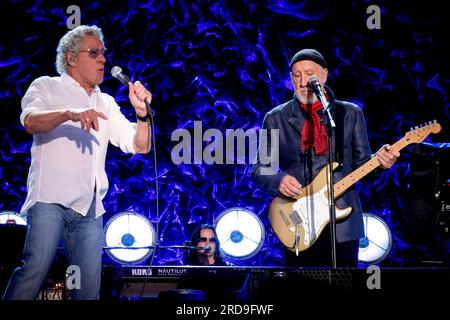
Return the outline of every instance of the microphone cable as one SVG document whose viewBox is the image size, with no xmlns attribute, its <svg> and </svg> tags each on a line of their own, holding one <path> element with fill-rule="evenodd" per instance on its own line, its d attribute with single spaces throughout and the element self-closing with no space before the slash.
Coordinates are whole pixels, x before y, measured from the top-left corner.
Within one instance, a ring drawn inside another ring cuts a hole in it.
<svg viewBox="0 0 450 320">
<path fill-rule="evenodd" d="M 146 100 L 144 100 L 149 117 L 145 120 L 148 124 L 150 118 L 150 132 L 152 136 L 151 140 L 152 140 L 154 160 L 155 181 L 156 211 L 156 220 L 157 218 L 156 227 L 156 242 L 153 250 L 150 257 L 150 263 L 149 267 L 151 267 L 154 258 L 156 254 L 157 249 L 159 245 L 159 225 L 160 221 L 159 208 L 159 182 L 158 178 L 157 157 L 157 151 L 155 133 L 154 117 L 154 113 L 151 108 L 150 103 Z M 128 87 L 128 83 L 131 82 L 130 78 L 124 74 L 119 66 L 114 66 L 111 71 L 112 76 L 122 82 L 124 85 Z M 141 298 L 148 278 L 148 272 L 147 274 L 143 286 L 140 293 L 139 298 Z M 150 222 L 151 220 L 149 215 Z"/>
<path fill-rule="evenodd" d="M 144 289 L 148 280 L 151 270 L 153 260 L 156 254 L 157 249 L 159 246 L 159 225 L 160 221 L 159 212 L 159 182 L 158 178 L 157 157 L 157 152 L 155 134 L 154 117 L 153 119 L 154 113 L 151 108 L 149 103 L 145 99 L 146 108 L 147 106 L 147 111 L 149 115 L 151 130 L 154 160 L 155 184 L 156 208 L 156 242 L 150 257 L 149 267 L 150 271 L 147 272 L 139 295 L 140 301 L 144 292 Z M 149 219 L 151 221 L 150 216 Z"/>
<path fill-rule="evenodd" d="M 156 253 L 156 249 L 158 248 L 159 244 L 159 226 L 160 222 L 159 211 L 159 181 L 158 177 L 157 158 L 157 152 L 155 134 L 154 117 L 153 119 L 154 113 L 149 104 L 145 99 L 145 102 L 149 116 L 151 129 L 153 149 L 154 161 L 155 183 L 156 208 L 156 239 L 155 248 L 152 253 L 150 259 L 150 266 L 151 266 Z"/>
</svg>

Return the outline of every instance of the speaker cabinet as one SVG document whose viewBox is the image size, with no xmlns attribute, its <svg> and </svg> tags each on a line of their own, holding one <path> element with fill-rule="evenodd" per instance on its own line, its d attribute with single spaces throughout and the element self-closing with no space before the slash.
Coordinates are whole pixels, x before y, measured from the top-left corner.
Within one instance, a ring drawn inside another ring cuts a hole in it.
<svg viewBox="0 0 450 320">
<path fill-rule="evenodd" d="M 405 203 L 406 211 L 403 216 L 403 233 L 407 242 L 416 246 L 416 248 L 421 248 L 422 253 L 417 255 L 417 260 L 422 265 L 438 266 L 448 264 L 448 253 L 446 247 L 449 231 L 449 218 L 450 206 L 449 193 L 450 143 L 420 143 L 410 148 L 411 152 L 404 155 L 409 158 L 410 168 L 410 179 Z"/>
<path fill-rule="evenodd" d="M 420 243 L 433 241 L 436 236 L 440 236 L 439 227 L 439 221 L 441 217 L 442 205 L 442 201 L 449 201 L 443 198 L 445 196 L 449 177 L 449 158 L 450 144 L 442 143 L 434 144 L 426 143 L 422 143 L 413 146 L 409 161 L 410 165 L 410 175 L 409 188 L 407 194 L 407 213 L 405 217 L 407 225 L 405 230 L 408 235 L 409 240 Z"/>
</svg>

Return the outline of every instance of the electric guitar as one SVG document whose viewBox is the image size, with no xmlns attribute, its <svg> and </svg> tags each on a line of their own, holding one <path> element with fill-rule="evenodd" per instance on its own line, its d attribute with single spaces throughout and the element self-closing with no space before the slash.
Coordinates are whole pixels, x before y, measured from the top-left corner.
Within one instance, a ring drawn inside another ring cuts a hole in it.
<svg viewBox="0 0 450 320">
<path fill-rule="evenodd" d="M 302 188 L 302 194 L 293 198 L 281 197 L 274 198 L 269 208 L 269 221 L 274 232 L 279 239 L 288 250 L 295 252 L 304 251 L 312 246 L 318 238 L 330 220 L 329 211 L 329 192 L 327 182 L 330 178 L 330 174 L 329 165 L 326 165 L 319 173 L 310 184 Z M 337 199 L 350 187 L 379 166 L 381 166 L 375 157 L 370 160 L 339 181 L 334 186 L 334 198 Z M 441 129 L 440 124 L 436 122 L 413 129 L 405 134 L 403 138 L 391 146 L 392 150 L 399 151 L 410 144 L 422 142 L 430 133 L 439 133 Z M 336 221 L 344 219 L 350 215 L 352 211 L 351 207 L 341 209 L 336 207 Z M 337 163 L 333 163 L 333 171 L 338 165 Z"/>
</svg>

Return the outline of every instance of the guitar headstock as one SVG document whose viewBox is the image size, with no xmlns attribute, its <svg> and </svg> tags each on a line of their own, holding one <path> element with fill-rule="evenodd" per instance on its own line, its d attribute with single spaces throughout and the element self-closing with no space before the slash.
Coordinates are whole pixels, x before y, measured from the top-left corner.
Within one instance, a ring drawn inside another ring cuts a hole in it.
<svg viewBox="0 0 450 320">
<path fill-rule="evenodd" d="M 414 127 L 416 128 L 411 128 L 411 131 L 407 132 L 405 135 L 405 139 L 410 143 L 417 143 L 421 142 L 431 133 L 435 134 L 440 132 L 441 130 L 441 126 L 435 119 L 432 123 L 431 121 L 427 124 L 426 124 L 419 126 Z"/>
</svg>

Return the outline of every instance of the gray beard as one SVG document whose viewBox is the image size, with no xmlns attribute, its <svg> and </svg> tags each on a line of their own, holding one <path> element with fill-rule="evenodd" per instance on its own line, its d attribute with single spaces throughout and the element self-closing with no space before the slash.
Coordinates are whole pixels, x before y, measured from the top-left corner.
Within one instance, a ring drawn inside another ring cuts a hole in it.
<svg viewBox="0 0 450 320">
<path fill-rule="evenodd" d="M 317 101 L 317 100 L 314 94 L 310 95 L 305 99 L 300 97 L 300 95 L 298 94 L 296 94 L 298 100 L 303 104 L 312 104 Z"/>
</svg>

